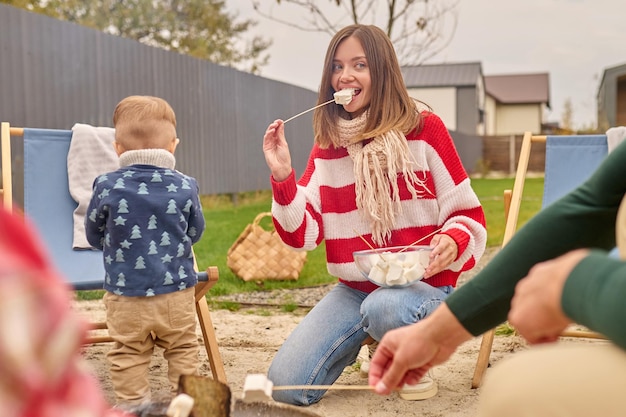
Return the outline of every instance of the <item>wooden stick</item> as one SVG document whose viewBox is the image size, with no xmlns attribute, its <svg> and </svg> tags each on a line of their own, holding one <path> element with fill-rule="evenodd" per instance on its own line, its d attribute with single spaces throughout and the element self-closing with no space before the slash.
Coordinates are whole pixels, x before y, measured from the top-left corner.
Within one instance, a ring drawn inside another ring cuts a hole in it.
<svg viewBox="0 0 626 417">
<path fill-rule="evenodd" d="M 343 390 L 374 390 L 374 386 L 364 385 L 344 385 L 336 384 L 334 385 L 294 385 L 274 386 L 273 390 L 277 391 L 286 390 Z"/>
<path fill-rule="evenodd" d="M 302 115 L 315 109 L 323 106 L 335 101 L 334 98 L 330 100 L 321 104 L 315 106 L 309 109 L 295 115 L 289 118 L 282 123 L 285 124 L 290 121 L 301 115 Z"/>
<path fill-rule="evenodd" d="M 375 248 L 360 234 L 354 229 L 353 228 L 354 233 L 358 235 L 358 236 L 370 249 L 374 250 Z"/>
<path fill-rule="evenodd" d="M 406 250 L 410 247 L 413 246 L 427 238 L 441 231 L 443 229 L 441 228 L 438 229 L 426 235 L 407 246 L 399 251 L 400 252 L 402 252 Z"/>
</svg>

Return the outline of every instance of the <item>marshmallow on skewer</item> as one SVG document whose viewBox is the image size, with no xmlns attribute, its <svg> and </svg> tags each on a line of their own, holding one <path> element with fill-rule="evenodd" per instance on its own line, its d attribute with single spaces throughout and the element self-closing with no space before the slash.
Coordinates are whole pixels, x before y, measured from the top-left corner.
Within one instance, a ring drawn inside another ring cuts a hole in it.
<svg viewBox="0 0 626 417">
<path fill-rule="evenodd" d="M 246 402 L 266 402 L 272 400 L 272 395 L 273 383 L 263 374 L 250 374 L 252 375 L 247 375 L 244 384 L 242 401 Z"/>
<path fill-rule="evenodd" d="M 317 105 L 309 109 L 299 113 L 289 118 L 282 123 L 285 124 L 290 121 L 304 114 L 333 102 L 333 101 L 340 105 L 346 105 L 350 103 L 354 94 L 355 88 L 346 88 L 348 89 L 343 89 L 334 93 L 334 99 L 329 100 L 323 103 Z"/>
<path fill-rule="evenodd" d="M 192 410 L 194 403 L 194 399 L 190 396 L 184 393 L 178 395 L 174 398 L 172 400 L 165 414 L 169 417 L 188 417 Z"/>
<path fill-rule="evenodd" d="M 354 95 L 355 88 L 347 88 L 336 92 L 333 94 L 335 102 L 340 105 L 346 105 L 350 103 Z"/>
</svg>

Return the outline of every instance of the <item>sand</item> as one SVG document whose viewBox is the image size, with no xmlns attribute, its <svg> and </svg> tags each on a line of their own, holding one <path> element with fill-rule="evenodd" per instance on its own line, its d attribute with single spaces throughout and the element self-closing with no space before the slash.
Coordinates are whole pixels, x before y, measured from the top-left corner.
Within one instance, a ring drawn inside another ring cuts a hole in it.
<svg viewBox="0 0 626 417">
<path fill-rule="evenodd" d="M 428 417 L 441 416 L 475 416 L 479 389 L 471 389 L 471 383 L 480 345 L 480 338 L 476 338 L 461 346 L 448 362 L 435 368 L 433 375 L 439 386 L 439 393 L 433 398 L 422 401 L 406 401 L 393 394 L 389 396 L 380 396 L 368 391 L 333 390 L 327 392 L 320 402 L 307 408 L 311 411 L 327 417 L 417 415 Z M 275 353 L 306 312 L 301 308 L 289 313 L 277 309 L 256 307 L 236 311 L 222 310 L 211 311 L 220 350 L 233 398 L 241 398 L 246 375 L 266 372 Z M 108 364 L 105 355 L 111 344 L 85 346 L 84 355 L 100 382 L 108 400 L 114 402 L 114 397 L 108 373 Z M 149 372 L 153 398 L 167 399 L 170 394 L 167 385 L 167 365 L 162 356 L 162 350 L 156 349 Z M 526 348 L 520 337 L 514 336 L 496 336 L 490 362 L 495 363 L 515 351 Z M 80 301 L 75 304 L 80 313 L 92 320 L 104 319 L 104 309 L 101 301 Z M 353 366 L 346 368 L 337 383 L 361 385 L 367 384 L 366 378 L 361 377 L 357 367 Z M 201 364 L 200 375 L 212 376 L 203 345 L 200 358 Z"/>
</svg>

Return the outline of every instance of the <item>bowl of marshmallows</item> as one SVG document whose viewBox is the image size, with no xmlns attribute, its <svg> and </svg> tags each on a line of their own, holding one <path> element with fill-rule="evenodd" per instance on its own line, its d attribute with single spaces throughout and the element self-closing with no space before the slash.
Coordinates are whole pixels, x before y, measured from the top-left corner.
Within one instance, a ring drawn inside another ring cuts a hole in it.
<svg viewBox="0 0 626 417">
<path fill-rule="evenodd" d="M 360 272 L 371 282 L 379 286 L 387 288 L 398 287 L 405 287 L 421 280 L 430 261 L 430 255 L 433 249 L 428 246 L 398 246 L 357 251 L 353 253 L 355 263 Z"/>
</svg>

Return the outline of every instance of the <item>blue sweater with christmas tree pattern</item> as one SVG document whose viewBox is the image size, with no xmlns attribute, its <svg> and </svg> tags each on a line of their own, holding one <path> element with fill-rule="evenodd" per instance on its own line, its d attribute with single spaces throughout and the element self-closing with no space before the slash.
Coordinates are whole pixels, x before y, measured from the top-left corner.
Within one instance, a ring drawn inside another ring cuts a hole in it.
<svg viewBox="0 0 626 417">
<path fill-rule="evenodd" d="M 205 223 L 199 198 L 199 189 L 195 179 L 174 170 L 175 160 L 173 155 L 167 151 L 158 149 L 126 151 L 120 157 L 120 169 L 101 175 L 94 180 L 93 192 L 85 220 L 87 240 L 95 248 L 103 250 L 105 272 L 104 289 L 122 296 L 150 296 L 169 293 L 194 286 L 197 282 L 192 247 L 201 237 L 205 227 Z"/>
</svg>

